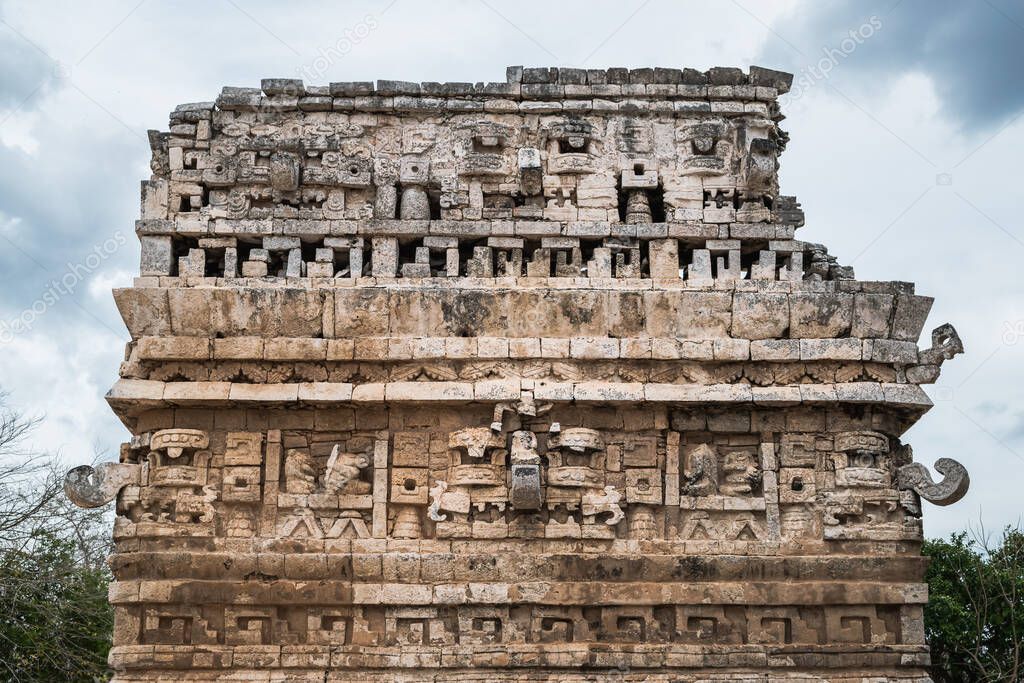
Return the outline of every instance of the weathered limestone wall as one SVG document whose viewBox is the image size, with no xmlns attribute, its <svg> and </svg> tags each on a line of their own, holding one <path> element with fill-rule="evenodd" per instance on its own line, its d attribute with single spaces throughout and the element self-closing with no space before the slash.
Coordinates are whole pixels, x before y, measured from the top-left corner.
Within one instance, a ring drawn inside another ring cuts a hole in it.
<svg viewBox="0 0 1024 683">
<path fill-rule="evenodd" d="M 940 459 L 938 484 L 899 438 L 931 405 L 922 389 L 962 347 L 951 325 L 937 328 L 926 350 L 916 345 L 932 302 L 904 282 L 859 282 L 821 246 L 795 239 L 804 217 L 795 198 L 778 195 L 777 160 L 787 141 L 776 100 L 792 76 L 768 70 L 512 69 L 505 83 L 337 83 L 317 88 L 287 79 L 265 80 L 261 89 L 225 88 L 216 102 L 179 105 L 166 133 L 151 132 L 153 177 L 142 185 L 141 272 L 133 287 L 114 294 L 132 339 L 109 402 L 134 435 L 115 464 L 69 472 L 68 495 L 85 506 L 117 499 L 113 663 L 120 681 L 281 681 L 742 680 L 925 681 L 920 497 L 948 505 L 966 492 L 967 474 L 956 461 Z"/>
</svg>

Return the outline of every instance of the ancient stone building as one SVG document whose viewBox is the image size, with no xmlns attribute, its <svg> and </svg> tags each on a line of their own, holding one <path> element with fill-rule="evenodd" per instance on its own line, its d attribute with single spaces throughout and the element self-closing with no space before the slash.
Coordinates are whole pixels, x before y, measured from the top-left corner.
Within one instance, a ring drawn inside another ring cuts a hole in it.
<svg viewBox="0 0 1024 683">
<path fill-rule="evenodd" d="M 790 85 L 790 75 L 759 69 L 513 69 L 502 83 L 343 82 L 315 88 L 292 80 L 265 80 L 261 89 L 225 88 L 216 101 L 178 106 L 165 133 L 151 132 L 153 176 L 142 184 L 141 277 L 114 295 L 132 339 L 109 402 L 133 435 L 116 464 L 72 470 L 66 488 L 78 503 L 97 506 L 116 497 L 113 666 L 119 682 L 188 681 L 924 681 L 921 497 L 945 505 L 963 496 L 969 479 L 958 462 L 940 459 L 938 484 L 899 438 L 931 405 L 922 389 L 962 347 L 952 326 L 942 325 L 922 350 L 916 345 L 932 301 L 904 282 L 860 282 L 820 245 L 795 239 L 804 217 L 794 197 L 779 196 L 777 161 L 788 140 L 776 100 Z"/>
</svg>

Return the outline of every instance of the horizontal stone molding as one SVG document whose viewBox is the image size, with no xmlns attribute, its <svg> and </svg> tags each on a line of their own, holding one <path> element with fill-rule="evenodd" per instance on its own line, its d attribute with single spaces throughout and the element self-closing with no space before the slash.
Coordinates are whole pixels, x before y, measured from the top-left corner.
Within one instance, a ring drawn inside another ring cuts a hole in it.
<svg viewBox="0 0 1024 683">
<path fill-rule="evenodd" d="M 717 384 L 711 385 L 607 382 L 593 381 L 556 383 L 527 380 L 497 380 L 474 382 L 452 382 L 438 381 L 352 384 L 323 382 L 271 384 L 251 384 L 228 382 L 164 382 L 152 380 L 120 379 L 108 393 L 107 400 L 118 413 L 125 417 L 163 406 L 265 405 L 269 406 L 299 404 L 312 405 L 342 403 L 362 404 L 411 402 L 441 405 L 478 402 L 518 401 L 525 391 L 532 391 L 535 398 L 542 401 L 609 404 L 642 402 L 683 406 L 697 406 L 710 404 L 739 405 L 783 405 L 874 404 L 923 412 L 933 404 L 918 385 L 869 382 L 852 382 L 844 384 L 807 384 L 779 387 L 753 387 L 743 384 Z"/>
<path fill-rule="evenodd" d="M 926 645 L 885 645 L 884 650 L 859 644 L 817 645 L 809 652 L 807 644 L 719 645 L 711 652 L 707 645 L 654 644 L 631 644 L 625 653 L 613 643 L 576 643 L 558 644 L 531 644 L 369 647 L 365 646 L 305 646 L 297 645 L 181 646 L 159 645 L 118 646 L 111 649 L 110 662 L 129 671 L 118 676 L 119 683 L 143 683 L 155 675 L 187 681 L 221 681 L 219 669 L 232 669 L 231 674 L 251 676 L 256 681 L 274 681 L 271 671 L 283 669 L 311 680 L 344 681 L 393 682 L 398 668 L 404 681 L 423 683 L 437 679 L 434 670 L 444 668 L 444 680 L 464 682 L 505 682 L 557 678 L 568 683 L 589 682 L 600 676 L 621 676 L 623 666 L 637 672 L 648 683 L 678 683 L 681 674 L 702 675 L 703 671 L 721 670 L 721 680 L 736 680 L 736 675 L 755 679 L 768 667 L 781 672 L 826 669 L 831 683 L 861 683 L 865 676 L 846 674 L 853 668 L 894 683 L 927 683 L 930 678 L 906 671 L 906 667 L 926 667 L 930 662 Z M 144 677 L 135 677 L 134 669 L 145 669 Z M 181 679 L 181 668 L 189 669 L 188 679 Z M 346 675 L 341 671 L 363 669 Z"/>
<path fill-rule="evenodd" d="M 918 361 L 918 348 L 915 342 L 850 338 L 755 341 L 736 339 L 713 339 L 699 340 L 639 337 L 621 338 L 593 337 L 545 338 L 405 337 L 369 337 L 356 340 L 346 339 L 233 337 L 213 340 L 203 337 L 145 336 L 137 341 L 138 359 L 144 361 L 264 360 L 269 361 L 307 361 L 318 362 L 360 360 L 400 361 L 405 360 L 529 359 L 622 360 L 761 361 L 871 361 L 884 363 L 913 364 Z"/>
<path fill-rule="evenodd" d="M 172 291 L 178 289 L 210 290 L 219 289 L 235 292 L 242 290 L 295 292 L 315 291 L 326 294 L 357 289 L 386 289 L 390 291 L 500 291 L 534 289 L 577 292 L 591 290 L 599 292 L 612 291 L 643 292 L 658 290 L 677 292 L 716 292 L 772 294 L 811 294 L 860 293 L 883 296 L 914 296 L 913 286 L 903 282 L 871 282 L 850 280 L 828 281 L 749 280 L 742 279 L 700 280 L 677 279 L 557 277 L 435 278 L 385 278 L 363 277 L 352 280 L 344 278 L 279 278 L 162 277 L 149 276 L 136 278 L 133 289 Z M 115 292 L 130 291 L 116 288 Z"/>
<path fill-rule="evenodd" d="M 154 561 L 163 568 L 162 579 L 240 580 L 255 572 L 284 579 L 319 580 L 326 576 L 349 576 L 352 583 L 380 583 L 385 580 L 436 583 L 464 582 L 468 584 L 513 575 L 519 580 L 589 581 L 600 572 L 606 582 L 632 582 L 635 575 L 642 575 L 647 582 L 679 582 L 681 570 L 689 583 L 717 583 L 748 580 L 750 557 L 757 557 L 760 581 L 826 581 L 841 573 L 846 581 L 886 582 L 922 578 L 928 561 L 918 555 L 884 555 L 862 556 L 847 554 L 781 555 L 781 542 L 775 542 L 775 554 L 702 554 L 699 571 L 685 572 L 685 546 L 700 542 L 643 541 L 641 545 L 627 540 L 602 541 L 591 548 L 578 541 L 566 544 L 565 552 L 535 552 L 527 560 L 525 550 L 533 544 L 528 539 L 502 539 L 502 551 L 483 552 L 462 541 L 438 539 L 288 539 L 260 539 L 230 550 L 222 539 L 213 545 L 226 547 L 188 558 L 176 551 L 150 550 L 117 553 L 110 562 L 118 577 L 117 592 L 124 583 L 130 597 L 138 592 L 138 583 L 127 583 L 145 578 Z M 810 547 L 809 539 L 802 540 L 802 548 Z M 554 546 L 558 540 L 548 539 L 547 546 Z"/>
<path fill-rule="evenodd" d="M 325 340 L 394 337 L 426 337 L 591 338 L 607 345 L 606 338 L 671 338 L 687 340 L 753 340 L 801 339 L 800 360 L 856 356 L 856 338 L 917 342 L 933 299 L 915 295 L 900 283 L 882 283 L 865 291 L 834 286 L 841 283 L 766 283 L 794 287 L 777 289 L 743 281 L 721 287 L 664 289 L 649 287 L 600 289 L 545 280 L 535 286 L 480 287 L 374 285 L 317 289 L 289 287 L 248 288 L 230 287 L 163 288 L 152 287 L 115 290 L 115 300 L 133 339 L 144 337 L 213 337 L 309 338 L 302 351 L 318 355 Z M 870 356 L 900 363 L 908 348 L 886 343 L 872 346 Z M 203 354 L 203 341 L 185 351 Z M 720 352 L 731 353 L 736 347 L 722 344 Z M 274 341 L 271 350 L 284 348 L 286 342 Z"/>
<path fill-rule="evenodd" d="M 621 238 L 635 238 L 642 241 L 671 238 L 694 244 L 702 244 L 707 240 L 735 239 L 793 241 L 797 227 L 794 223 L 774 222 L 742 222 L 708 223 L 670 220 L 665 222 L 637 224 L 596 221 L 527 220 L 518 219 L 462 220 L 404 220 L 377 218 L 363 220 L 276 218 L 220 218 L 177 214 L 172 218 L 149 218 L 135 221 L 135 231 L 140 236 L 173 236 L 227 238 L 232 236 L 252 239 L 277 236 L 294 236 L 307 243 L 328 237 L 394 237 L 407 240 L 417 237 L 432 236 L 477 239 L 484 237 L 518 237 L 538 240 L 544 237 L 561 236 L 584 239 Z M 811 247 L 811 243 L 795 242 L 790 246 Z"/>
<path fill-rule="evenodd" d="M 362 583 L 321 579 L 312 584 L 280 580 L 248 583 L 247 600 L 251 604 L 354 605 L 464 605 L 548 604 L 557 605 L 657 605 L 668 604 L 787 605 L 926 604 L 928 584 L 908 582 L 841 581 L 837 580 L 768 582 L 752 581 L 697 583 L 572 581 L 566 582 L 544 581 L 520 582 L 488 581 L 456 583 Z M 110 601 L 116 605 L 139 603 L 233 603 L 238 589 L 237 581 L 172 580 L 120 581 Z"/>
<path fill-rule="evenodd" d="M 462 112 L 485 108 L 485 103 L 500 103 L 487 109 L 498 112 L 507 110 L 499 104 L 521 102 L 523 111 L 543 111 L 545 99 L 584 100 L 595 98 L 612 101 L 627 97 L 626 106 L 641 107 L 632 100 L 653 99 L 660 103 L 678 98 L 709 101 L 710 111 L 716 110 L 712 103 L 730 100 L 751 100 L 758 103 L 769 103 L 790 89 L 793 74 L 754 66 L 746 73 L 739 69 L 718 67 L 705 71 L 675 68 L 605 69 L 581 69 L 550 67 L 528 68 L 507 67 L 505 82 L 416 82 L 391 80 L 336 82 L 321 86 L 305 85 L 301 79 L 283 78 L 262 79 L 260 88 L 225 87 L 215 102 L 201 102 L 179 105 L 173 114 L 182 115 L 219 109 L 225 111 L 319 111 L 332 110 L 383 111 L 399 110 L 416 111 L 447 109 Z M 767 108 L 762 104 L 754 110 L 767 114 Z M 736 111 L 729 107 L 720 107 L 722 111 Z"/>
</svg>

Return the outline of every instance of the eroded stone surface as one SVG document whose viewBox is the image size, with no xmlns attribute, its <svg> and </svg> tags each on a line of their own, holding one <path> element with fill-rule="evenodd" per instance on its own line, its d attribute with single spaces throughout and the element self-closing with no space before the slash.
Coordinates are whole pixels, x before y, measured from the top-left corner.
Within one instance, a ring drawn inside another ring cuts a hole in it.
<svg viewBox="0 0 1024 683">
<path fill-rule="evenodd" d="M 779 195 L 776 167 L 787 140 L 776 99 L 793 77 L 765 69 L 511 69 L 505 83 L 336 83 L 316 88 L 292 79 L 268 79 L 258 88 L 225 88 L 215 102 L 181 105 L 172 112 L 169 132 L 151 132 L 153 176 L 143 184 L 140 278 L 114 296 L 133 340 L 108 400 L 134 434 L 116 467 L 69 476 L 69 496 L 90 506 L 118 496 L 111 596 L 117 619 L 111 659 L 119 681 L 734 681 L 738 680 L 925 681 L 920 496 L 943 505 L 967 490 L 963 467 L 940 459 L 937 485 L 899 439 L 931 404 L 918 384 L 936 381 L 941 364 L 963 350 L 954 329 L 942 325 L 925 351 L 916 344 L 932 302 L 904 282 L 860 282 L 822 246 L 795 239 L 804 217 L 795 198 Z"/>
</svg>

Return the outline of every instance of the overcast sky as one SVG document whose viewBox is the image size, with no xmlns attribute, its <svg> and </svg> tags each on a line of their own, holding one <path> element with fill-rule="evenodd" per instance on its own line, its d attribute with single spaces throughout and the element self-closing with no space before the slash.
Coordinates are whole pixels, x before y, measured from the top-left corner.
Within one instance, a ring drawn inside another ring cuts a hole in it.
<svg viewBox="0 0 1024 683">
<path fill-rule="evenodd" d="M 1024 7 L 1020 1 L 895 0 L 832 2 L 813 0 L 690 2 L 651 0 L 551 2 L 488 0 L 416 2 L 409 0 L 274 3 L 248 0 L 46 2 L 0 0 L 0 383 L 13 406 L 44 419 L 33 443 L 77 465 L 101 450 L 113 455 L 127 434 L 101 398 L 115 379 L 127 337 L 109 290 L 130 284 L 139 256 L 132 223 L 138 216 L 138 180 L 149 176 L 146 129 L 167 127 L 167 114 L 176 103 L 213 100 L 223 85 L 257 86 L 263 77 L 302 77 L 311 85 L 340 80 L 502 81 L 506 65 L 592 67 L 694 67 L 763 65 L 796 73 L 794 92 L 782 99 L 792 140 L 782 160 L 782 192 L 799 196 L 808 219 L 798 238 L 825 244 L 863 280 L 914 280 L 918 292 L 937 298 L 924 334 L 945 321 L 956 325 L 968 352 L 945 365 L 940 383 L 927 389 L 937 406 L 905 436 L 925 464 L 947 455 L 961 460 L 971 472 L 972 490 L 958 506 L 926 509 L 926 534 L 941 535 L 981 521 L 990 529 L 1021 520 L 1024 461 L 1024 235 L 1017 203 L 1024 145 Z M 28 320 L 30 329 L 6 334 L 14 320 Z"/>
</svg>

